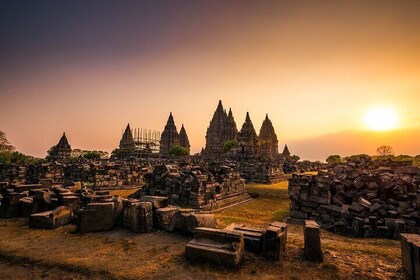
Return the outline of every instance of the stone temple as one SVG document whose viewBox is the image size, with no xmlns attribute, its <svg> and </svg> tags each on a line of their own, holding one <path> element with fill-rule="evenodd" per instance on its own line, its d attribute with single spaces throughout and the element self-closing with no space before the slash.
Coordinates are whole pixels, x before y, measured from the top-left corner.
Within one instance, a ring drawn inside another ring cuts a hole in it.
<svg viewBox="0 0 420 280">
<path fill-rule="evenodd" d="M 206 133 L 206 147 L 204 151 L 206 155 L 218 155 L 222 154 L 223 150 L 224 143 L 227 141 L 236 139 L 238 135 L 238 132 L 234 118 L 231 109 L 228 115 L 223 107 L 221 100 L 220 100 Z"/>
<path fill-rule="evenodd" d="M 174 120 L 172 113 L 171 112 L 166 124 L 164 130 L 161 135 L 160 144 L 160 154 L 165 155 L 169 154 L 169 152 L 173 147 L 177 146 L 181 146 L 188 150 L 188 154 L 190 151 L 190 145 L 187 133 L 183 125 L 182 126 L 180 133 L 178 133 Z"/>
<path fill-rule="evenodd" d="M 183 124 L 180 130 L 179 137 L 179 142 L 180 146 L 184 147 L 188 152 L 189 155 L 190 153 L 190 144 L 189 139 Z"/>
<path fill-rule="evenodd" d="M 59 141 L 57 145 L 53 146 L 50 150 L 49 154 L 49 158 L 52 160 L 64 160 L 69 158 L 72 150 L 70 145 L 64 132 L 63 134 Z"/>
<path fill-rule="evenodd" d="M 119 148 L 122 150 L 129 150 L 134 148 L 135 146 L 134 138 L 129 124 L 128 124 L 120 141 Z"/>
<path fill-rule="evenodd" d="M 242 126 L 241 130 L 238 132 L 234 118 L 231 109 L 227 114 L 220 100 L 206 133 L 206 146 L 202 153 L 207 156 L 217 156 L 222 154 L 224 145 L 226 141 L 233 140 L 237 140 L 237 146 L 234 150 L 236 154 L 244 156 L 258 156 L 270 159 L 275 158 L 279 156 L 278 147 L 278 139 L 271 121 L 267 114 L 261 128 L 259 135 L 257 135 L 249 114 L 247 113 L 244 124 Z"/>
<path fill-rule="evenodd" d="M 259 142 L 260 154 L 262 157 L 269 158 L 275 158 L 278 154 L 278 139 L 271 121 L 268 117 L 267 113 L 265 120 L 264 120 L 260 130 L 259 137 Z"/>
<path fill-rule="evenodd" d="M 238 139 L 239 152 L 241 155 L 252 156 L 254 155 L 258 155 L 259 151 L 258 150 L 258 137 L 254 128 L 252 121 L 251 121 L 249 113 L 247 112 L 246 118 L 244 123 L 238 135 L 237 141 Z"/>
</svg>

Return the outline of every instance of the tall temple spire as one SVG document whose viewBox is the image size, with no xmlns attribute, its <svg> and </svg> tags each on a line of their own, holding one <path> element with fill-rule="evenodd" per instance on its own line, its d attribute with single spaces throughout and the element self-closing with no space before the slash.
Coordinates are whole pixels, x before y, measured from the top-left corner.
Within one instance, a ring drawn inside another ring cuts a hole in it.
<svg viewBox="0 0 420 280">
<path fill-rule="evenodd" d="M 172 113 L 170 113 L 168 120 L 165 126 L 164 130 L 161 135 L 160 146 L 160 153 L 163 154 L 168 154 L 171 148 L 177 145 L 179 145 L 179 137 Z"/>
<path fill-rule="evenodd" d="M 179 142 L 180 146 L 184 147 L 188 152 L 189 155 L 190 153 L 190 143 L 188 137 L 188 136 L 185 129 L 183 123 L 182 126 L 180 130 L 179 137 Z"/>
<path fill-rule="evenodd" d="M 282 156 L 286 158 L 290 157 L 291 154 L 288 148 L 287 144 L 285 144 L 282 154 Z"/>
<path fill-rule="evenodd" d="M 57 145 L 53 146 L 48 152 L 48 154 L 47 158 L 51 160 L 64 160 L 69 158 L 72 150 L 67 138 L 65 132 L 64 132 Z"/>
<path fill-rule="evenodd" d="M 134 139 L 130 126 L 130 124 L 128 123 L 126 128 L 120 141 L 119 148 L 122 149 L 131 149 L 135 147 Z"/>
<path fill-rule="evenodd" d="M 266 118 L 264 120 L 260 130 L 259 137 L 260 151 L 260 155 L 266 158 L 273 158 L 277 156 L 278 154 L 278 139 L 271 121 L 268 117 L 268 114 L 266 114 Z"/>
<path fill-rule="evenodd" d="M 241 149 L 241 153 L 245 155 L 253 155 L 253 156 L 258 154 L 258 138 L 251 120 L 250 116 L 248 111 L 246 115 L 245 121 L 238 135 L 238 142 L 239 146 Z"/>
<path fill-rule="evenodd" d="M 218 104 L 218 105 L 214 113 L 209 126 L 206 133 L 206 146 L 205 151 L 207 154 L 214 155 L 222 153 L 224 142 L 226 137 L 224 135 L 225 127 L 228 117 L 226 112 L 223 107 L 221 99 Z"/>
<path fill-rule="evenodd" d="M 229 109 L 229 111 L 223 130 L 222 138 L 223 142 L 223 144 L 227 141 L 233 140 L 237 139 L 238 133 L 238 132 L 235 120 L 234 119 L 233 114 L 231 109 Z"/>
</svg>

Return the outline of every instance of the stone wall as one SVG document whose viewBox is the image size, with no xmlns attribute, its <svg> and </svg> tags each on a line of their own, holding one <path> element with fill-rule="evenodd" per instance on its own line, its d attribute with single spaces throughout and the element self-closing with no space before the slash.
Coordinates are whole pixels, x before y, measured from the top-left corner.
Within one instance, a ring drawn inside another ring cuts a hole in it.
<svg viewBox="0 0 420 280">
<path fill-rule="evenodd" d="M 245 189 L 245 181 L 240 177 L 239 173 L 234 171 L 229 166 L 221 166 L 208 170 L 198 166 L 188 165 L 184 165 L 180 167 L 177 165 L 162 165 L 160 166 L 155 166 L 153 173 L 146 175 L 146 185 L 141 192 L 141 196 L 146 195 L 155 195 L 168 197 L 171 204 L 178 205 L 207 210 L 213 210 L 245 201 L 250 198 Z"/>
<path fill-rule="evenodd" d="M 317 220 L 323 228 L 344 234 L 349 234 L 360 237 L 379 237 L 398 238 L 400 232 L 420 233 L 420 168 L 406 165 L 405 163 L 367 161 L 369 162 L 352 162 L 331 167 L 327 172 L 320 172 L 315 176 L 295 175 L 289 180 L 289 192 L 291 207 L 289 222 L 300 223 L 307 219 Z"/>
<path fill-rule="evenodd" d="M 138 187 L 144 185 L 144 174 L 150 171 L 150 166 L 144 163 L 130 162 L 93 161 L 82 163 L 68 163 L 68 164 L 52 162 L 48 163 L 24 165 L 14 164 L 0 165 L 0 180 L 14 184 L 36 184 L 42 181 L 50 181 L 51 184 L 59 184 L 70 185 L 74 182 L 81 181 L 96 189 L 103 188 L 130 187 Z"/>
<path fill-rule="evenodd" d="M 265 184 L 270 184 L 277 183 L 284 180 L 284 174 L 281 165 L 274 162 L 245 161 L 238 163 L 239 167 L 238 168 L 241 175 L 246 181 Z"/>
</svg>

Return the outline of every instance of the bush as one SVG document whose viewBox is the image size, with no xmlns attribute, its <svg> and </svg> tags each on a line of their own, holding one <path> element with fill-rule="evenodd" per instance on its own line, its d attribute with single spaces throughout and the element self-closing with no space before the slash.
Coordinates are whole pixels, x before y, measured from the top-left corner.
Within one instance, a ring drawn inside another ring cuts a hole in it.
<svg viewBox="0 0 420 280">
<path fill-rule="evenodd" d="M 177 145 L 177 146 L 172 147 L 169 152 L 170 155 L 177 156 L 181 156 L 188 155 L 188 150 L 181 146 Z"/>
<path fill-rule="evenodd" d="M 341 157 L 338 155 L 330 155 L 326 160 L 326 162 L 331 164 L 333 163 L 337 163 L 341 162 Z"/>
<path fill-rule="evenodd" d="M 229 151 L 233 148 L 237 146 L 237 140 L 233 139 L 235 140 L 230 140 L 225 142 L 223 148 L 223 152 L 227 153 Z"/>
</svg>

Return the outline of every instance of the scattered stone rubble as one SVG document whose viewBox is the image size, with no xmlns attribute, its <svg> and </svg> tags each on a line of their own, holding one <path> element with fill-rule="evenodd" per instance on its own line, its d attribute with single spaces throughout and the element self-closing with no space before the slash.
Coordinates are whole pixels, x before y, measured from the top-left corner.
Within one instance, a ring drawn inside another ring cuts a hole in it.
<svg viewBox="0 0 420 280">
<path fill-rule="evenodd" d="M 244 180 L 240 177 L 239 173 L 235 172 L 228 166 L 221 166 L 211 171 L 195 166 L 185 166 L 182 168 L 176 165 L 163 165 L 154 167 L 154 172 L 145 176 L 147 183 L 138 196 L 151 195 L 165 196 L 169 198 L 169 203 L 175 205 L 187 206 L 203 210 L 213 210 L 245 201 L 250 198 L 245 189 Z"/>
<path fill-rule="evenodd" d="M 98 189 L 103 188 L 132 187 L 138 187 L 144 185 L 144 174 L 150 171 L 150 165 L 145 162 L 135 162 L 123 161 L 119 162 L 103 161 L 88 161 L 77 163 L 67 163 L 53 162 L 33 164 L 0 164 L 0 181 L 8 182 L 15 185 L 44 183 L 44 185 L 62 184 L 69 185 L 79 181 L 90 184 L 92 188 Z"/>
<path fill-rule="evenodd" d="M 287 224 L 279 222 L 273 222 L 266 228 L 249 227 L 243 224 L 233 224 L 223 229 L 217 229 L 216 219 L 211 212 L 201 211 L 171 205 L 168 196 L 145 196 L 123 199 L 118 196 L 112 196 L 109 191 L 93 191 L 79 183 L 65 187 L 61 186 L 45 187 L 40 184 L 12 186 L 5 183 L 1 183 L 0 193 L 2 194 L 1 209 L 2 217 L 8 217 L 29 216 L 29 226 L 33 228 L 52 229 L 72 223 L 75 224 L 78 232 L 85 233 L 110 230 L 120 226 L 125 227 L 136 233 L 147 233 L 156 230 L 194 234 L 194 239 L 186 245 L 186 256 L 191 259 L 203 259 L 230 266 L 235 266 L 239 264 L 245 251 L 259 254 L 269 260 L 278 261 L 283 259 L 286 254 L 287 232 Z M 316 248 L 320 241 L 313 238 L 307 238 L 305 234 L 305 247 L 310 248 Z"/>
<path fill-rule="evenodd" d="M 409 163 L 388 161 L 384 162 L 370 160 L 365 158 L 359 161 L 353 161 L 346 164 L 340 164 L 332 167 L 326 172 L 319 172 L 317 176 L 295 175 L 289 180 L 289 192 L 291 207 L 289 222 L 294 223 L 302 223 L 307 219 L 317 220 L 321 227 L 342 234 L 348 234 L 358 237 L 382 237 L 398 239 L 400 233 L 406 232 L 411 233 L 420 233 L 420 168 L 409 165 Z"/>
</svg>

